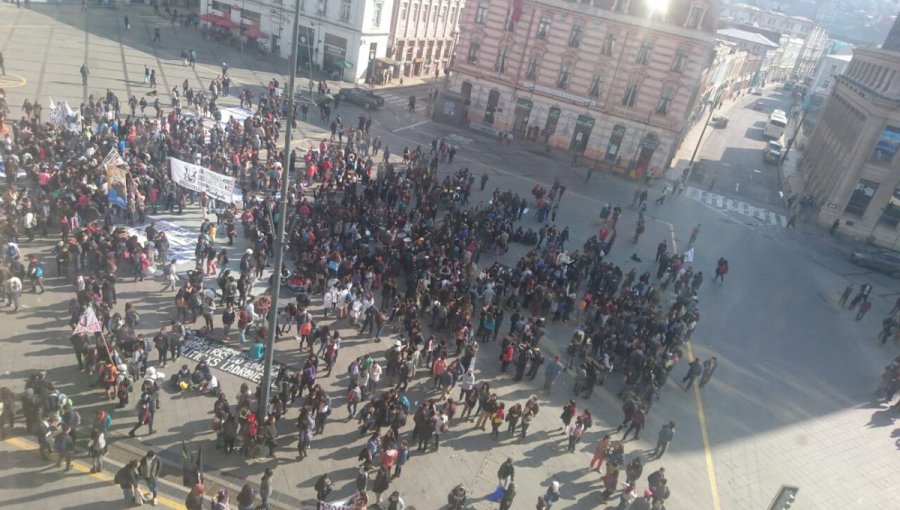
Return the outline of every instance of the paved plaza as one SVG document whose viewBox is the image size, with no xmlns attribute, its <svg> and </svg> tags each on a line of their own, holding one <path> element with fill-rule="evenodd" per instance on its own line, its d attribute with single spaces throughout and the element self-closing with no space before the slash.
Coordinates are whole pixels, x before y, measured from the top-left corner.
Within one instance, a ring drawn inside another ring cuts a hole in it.
<svg viewBox="0 0 900 510">
<path fill-rule="evenodd" d="M 664 458 L 647 462 L 638 490 L 644 490 L 648 473 L 665 466 L 672 494 L 665 507 L 671 510 L 764 510 L 782 483 L 801 487 L 794 509 L 889 510 L 900 508 L 900 432 L 893 416 L 874 398 L 882 370 L 898 353 L 897 345 L 876 342 L 881 322 L 900 294 L 898 281 L 850 265 L 846 246 L 808 225 L 788 230 L 768 177 L 735 194 L 725 168 L 749 180 L 762 150 L 744 135 L 758 119 L 745 97 L 727 106 L 732 128 L 711 133 L 699 156 L 722 169 L 724 186 L 708 197 L 708 182 L 699 179 L 687 192 L 654 206 L 665 179 L 651 186 L 647 229 L 637 244 L 630 242 L 637 214 L 630 206 L 637 185 L 618 176 L 594 173 L 586 183 L 584 168 L 569 168 L 568 157 L 517 143 L 503 147 L 475 132 L 434 123 L 406 111 L 402 99 L 413 93 L 423 99 L 438 82 L 380 91 L 390 99 L 386 108 L 373 114 L 373 130 L 395 154 L 442 137 L 460 147 L 453 166 L 441 165 L 442 175 L 464 166 L 491 179 L 483 192 L 474 187 L 472 204 L 489 200 L 494 187 L 528 196 L 535 183 L 548 187 L 557 178 L 567 186 L 556 223 L 571 228 L 571 249 L 578 248 L 600 228 L 599 210 L 608 203 L 623 205 L 620 237 L 608 258 L 626 270 L 654 271 L 653 254 L 660 240 L 685 250 L 692 226 L 701 224 L 693 265 L 707 275 L 699 295 L 701 319 L 688 352 L 693 356 L 719 358 L 718 372 L 704 389 L 685 393 L 678 384 L 687 369 L 683 360 L 674 370 L 639 439 L 625 442 L 626 458 L 649 456 L 662 423 L 675 420 L 677 434 Z M 67 306 L 73 287 L 49 271 L 46 294 L 25 294 L 18 314 L 0 308 L 5 334 L 0 336 L 0 384 L 21 393 L 27 374 L 43 368 L 71 399 L 87 422 L 99 408 L 113 411 L 111 465 L 115 466 L 151 448 L 161 453 L 165 462 L 162 506 L 179 508 L 185 494 L 179 490 L 181 442 L 202 451 L 209 486 L 230 487 L 233 497 L 246 480 L 257 486 L 264 469 L 273 467 L 276 508 L 313 508 L 315 479 L 327 472 L 335 482 L 334 501 L 352 496 L 364 439 L 354 421 L 345 420 L 346 368 L 352 357 L 370 353 L 381 357 L 396 331 L 377 344 L 342 321 L 322 321 L 340 330 L 344 339 L 334 374 L 318 379 L 336 403 L 323 435 L 313 439 L 309 459 L 296 458 L 296 407 L 281 424 L 277 458 L 248 460 L 216 450 L 211 425 L 213 398 L 164 390 L 154 436 L 127 437 L 135 418 L 134 409 L 116 410 L 77 368 L 69 341 Z M 248 88 L 258 95 L 273 77 L 286 84 L 285 62 L 218 46 L 194 30 L 174 26 L 145 7 L 89 8 L 83 13 L 77 4 L 37 4 L 28 9 L 5 3 L 0 4 L 0 46 L 8 73 L 0 79 L 15 119 L 23 101 L 66 101 L 73 107 L 110 89 L 122 98 L 147 94 L 143 66 L 158 70 L 161 104 L 169 105 L 168 91 L 185 81 L 203 90 L 227 62 L 235 91 Z M 525 443 L 503 437 L 498 441 L 464 421 L 452 423 L 438 452 L 413 453 L 401 477 L 391 484 L 411 506 L 424 510 L 443 508 L 450 488 L 462 482 L 470 489 L 470 508 L 495 509 L 484 497 L 496 489 L 498 468 L 507 457 L 515 460 L 518 494 L 513 509 L 531 509 L 553 480 L 560 481 L 562 498 L 553 509 L 600 509 L 601 476 L 587 469 L 596 442 L 621 421 L 621 372 L 613 373 L 590 399 L 577 399 L 595 418 L 575 453 L 566 453 L 559 412 L 571 393 L 573 373 L 564 373 L 548 397 L 540 391 L 540 380 L 516 382 L 498 370 L 498 343 L 487 343 L 479 351 L 477 378 L 489 382 L 505 403 L 523 402 L 532 394 L 540 395 L 542 408 Z M 99 475 L 87 474 L 87 458 L 68 473 L 41 462 L 20 425 L 18 437 L 0 443 L 0 506 L 7 508 L 122 508 L 121 493 L 111 482 L 114 467 Z M 161 293 L 161 279 L 133 282 L 127 277 L 118 286 L 119 309 L 131 301 L 141 310 L 141 332 L 152 333 L 174 316 L 173 293 Z M 874 309 L 860 322 L 836 303 L 842 289 L 850 282 L 873 284 Z M 541 346 L 547 353 L 563 355 L 576 323 L 551 322 Z M 277 362 L 302 366 L 297 340 L 287 336 L 276 343 Z M 299 123 L 296 146 L 307 147 L 328 135 L 322 123 Z M 153 217 L 196 231 L 201 221 L 198 208 L 189 207 L 183 216 L 161 214 Z M 409 389 L 412 402 L 434 397 L 429 378 L 420 371 Z M 55 237 L 24 244 L 23 252 L 39 254 L 50 268 Z M 216 373 L 232 404 L 243 379 L 220 371 Z M 731 271 L 723 285 L 711 281 L 718 257 L 728 257 Z M 528 249 L 515 243 L 498 261 L 512 266 Z M 197 67 L 182 65 L 181 49 L 197 50 Z M 361 110 L 342 104 L 340 114 L 352 125 Z M 244 248 L 240 238 L 231 249 L 233 267 Z M 685 141 L 688 158 L 698 133 L 694 130 Z M 87 86 L 81 86 L 80 65 L 90 68 Z M 320 315 L 322 296 L 314 296 L 312 309 Z M 520 223 L 538 229 L 531 212 Z M 160 28 L 162 43 L 151 44 L 154 28 Z M 766 91 L 771 102 L 785 101 L 777 92 Z M 238 105 L 235 92 L 221 104 Z M 132 27 L 126 31 L 121 19 L 128 13 Z"/>
</svg>

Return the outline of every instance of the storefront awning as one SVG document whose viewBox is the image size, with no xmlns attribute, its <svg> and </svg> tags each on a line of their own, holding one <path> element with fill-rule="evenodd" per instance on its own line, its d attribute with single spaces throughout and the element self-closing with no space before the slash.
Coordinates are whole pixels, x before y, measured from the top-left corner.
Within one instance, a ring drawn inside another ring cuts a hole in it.
<svg viewBox="0 0 900 510">
<path fill-rule="evenodd" d="M 353 68 L 353 64 L 351 62 L 344 60 L 338 60 L 333 63 L 337 66 L 342 67 L 343 67 L 347 69 Z"/>
<path fill-rule="evenodd" d="M 389 66 L 394 66 L 399 65 L 399 62 L 395 60 L 388 57 L 378 57 L 374 60 L 376 61 Z"/>
<path fill-rule="evenodd" d="M 223 16 L 217 14 L 211 13 L 206 13 L 199 16 L 200 20 L 205 21 L 213 25 L 225 28 L 233 29 L 238 27 L 238 24 Z"/>
<path fill-rule="evenodd" d="M 255 26 L 251 26 L 250 28 L 246 29 L 243 33 L 244 36 L 251 39 L 268 39 L 270 35 L 260 32 L 259 28 Z"/>
</svg>

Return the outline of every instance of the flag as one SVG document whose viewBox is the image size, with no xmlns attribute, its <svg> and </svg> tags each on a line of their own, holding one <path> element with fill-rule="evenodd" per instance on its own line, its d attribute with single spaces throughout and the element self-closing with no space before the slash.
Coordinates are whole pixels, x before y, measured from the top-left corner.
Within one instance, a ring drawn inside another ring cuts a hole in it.
<svg viewBox="0 0 900 510">
<path fill-rule="evenodd" d="M 99 333 L 102 328 L 100 323 L 94 311 L 93 306 L 88 306 L 76 325 L 73 334 L 90 333 Z"/>
<path fill-rule="evenodd" d="M 684 262 L 693 262 L 694 258 L 694 248 L 690 248 L 687 252 L 684 253 Z"/>
<path fill-rule="evenodd" d="M 49 102 L 48 114 L 48 122 L 56 128 L 63 128 L 66 124 L 66 115 L 65 106 L 62 102 L 58 103 L 54 102 L 52 98 L 48 98 Z"/>
<path fill-rule="evenodd" d="M 516 22 L 520 21 L 522 14 L 522 9 L 521 0 L 512 0 L 512 8 L 510 18 L 511 22 Z"/>
<path fill-rule="evenodd" d="M 103 160 L 101 166 L 106 175 L 108 187 L 108 200 L 110 204 L 118 206 L 124 209 L 127 205 L 127 183 L 128 165 L 118 152 L 114 146 Z"/>
</svg>

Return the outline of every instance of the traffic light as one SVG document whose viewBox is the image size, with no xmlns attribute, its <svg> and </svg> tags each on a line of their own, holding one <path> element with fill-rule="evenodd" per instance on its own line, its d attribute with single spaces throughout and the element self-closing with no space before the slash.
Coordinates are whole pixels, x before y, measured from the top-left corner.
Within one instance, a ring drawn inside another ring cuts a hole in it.
<svg viewBox="0 0 900 510">
<path fill-rule="evenodd" d="M 796 498 L 799 488 L 794 486 L 782 485 L 769 507 L 768 510 L 786 510 L 790 509 Z"/>
</svg>

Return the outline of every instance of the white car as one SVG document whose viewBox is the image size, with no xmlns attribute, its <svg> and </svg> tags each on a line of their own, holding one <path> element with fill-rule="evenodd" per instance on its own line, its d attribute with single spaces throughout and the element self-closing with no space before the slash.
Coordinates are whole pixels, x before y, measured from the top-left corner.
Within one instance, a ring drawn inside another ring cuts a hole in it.
<svg viewBox="0 0 900 510">
<path fill-rule="evenodd" d="M 755 87 L 750 89 L 750 94 L 755 96 L 759 96 L 763 95 L 763 93 L 761 89 Z"/>
</svg>

